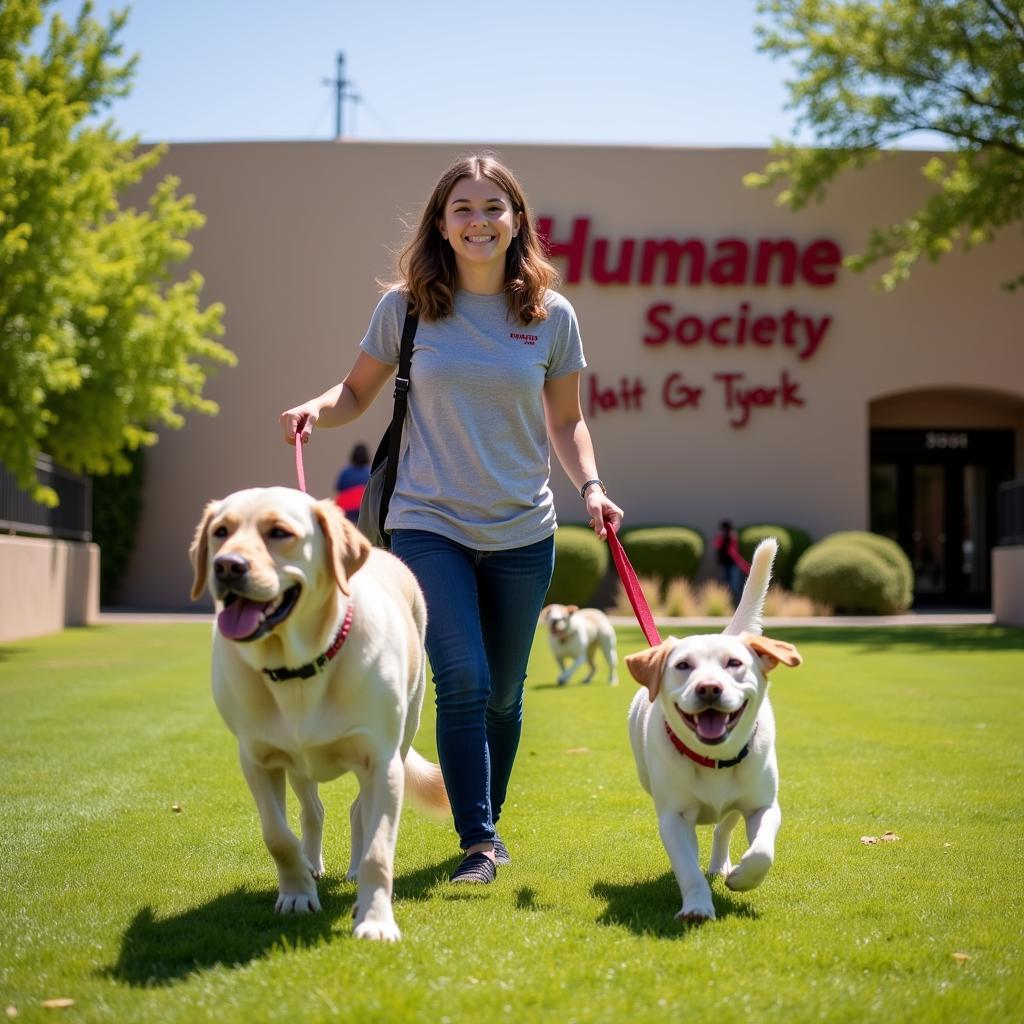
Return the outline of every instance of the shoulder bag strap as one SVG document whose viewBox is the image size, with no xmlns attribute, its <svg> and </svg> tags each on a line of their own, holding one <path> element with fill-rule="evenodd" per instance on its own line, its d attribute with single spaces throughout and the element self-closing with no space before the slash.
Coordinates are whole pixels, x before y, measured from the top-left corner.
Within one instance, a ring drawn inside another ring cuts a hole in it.
<svg viewBox="0 0 1024 1024">
<path fill-rule="evenodd" d="M 382 534 L 396 480 L 402 431 L 407 409 L 413 342 L 418 324 L 418 316 L 412 312 L 411 301 L 406 313 L 401 340 L 399 362 L 395 380 L 394 397 L 394 410 L 389 432 L 388 459 L 380 501 L 379 523 Z"/>
</svg>

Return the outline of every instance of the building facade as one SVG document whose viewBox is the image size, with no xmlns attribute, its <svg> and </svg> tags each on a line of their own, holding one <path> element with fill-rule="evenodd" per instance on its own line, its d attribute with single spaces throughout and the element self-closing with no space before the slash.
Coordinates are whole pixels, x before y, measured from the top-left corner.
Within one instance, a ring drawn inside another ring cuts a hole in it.
<svg viewBox="0 0 1024 1024">
<path fill-rule="evenodd" d="M 683 523 L 710 537 L 718 520 L 795 525 L 818 537 L 842 529 L 872 529 L 900 540 L 915 566 L 918 605 L 986 606 L 991 596 L 990 551 L 995 542 L 995 494 L 999 482 L 1024 475 L 1024 294 L 1000 287 L 1024 269 L 1024 241 L 1016 230 L 972 251 L 916 267 L 909 282 L 890 293 L 842 266 L 843 257 L 864 247 L 870 227 L 898 222 L 926 193 L 919 153 L 898 153 L 839 182 L 823 203 L 797 214 L 776 206 L 770 193 L 744 188 L 741 177 L 765 164 L 767 151 L 510 145 L 496 148 L 523 181 L 580 320 L 587 360 L 581 396 L 609 492 L 626 511 L 626 525 Z M 145 512 L 119 602 L 136 608 L 188 607 L 188 543 L 205 501 L 243 487 L 295 483 L 293 452 L 281 441 L 278 413 L 337 382 L 348 368 L 400 245 L 442 169 L 474 148 L 447 144 L 317 143 L 175 144 L 156 173 L 176 175 L 207 218 L 189 263 L 205 277 L 204 301 L 226 303 L 226 343 L 239 357 L 238 367 L 219 371 L 206 390 L 222 407 L 217 418 L 193 416 L 181 431 L 165 431 L 148 456 Z M 363 419 L 343 429 L 317 432 L 305 452 L 309 490 L 329 496 L 337 470 L 357 440 L 374 445 L 391 415 L 387 389 Z M 556 464 L 552 476 L 560 522 L 581 521 L 580 499 Z"/>
</svg>

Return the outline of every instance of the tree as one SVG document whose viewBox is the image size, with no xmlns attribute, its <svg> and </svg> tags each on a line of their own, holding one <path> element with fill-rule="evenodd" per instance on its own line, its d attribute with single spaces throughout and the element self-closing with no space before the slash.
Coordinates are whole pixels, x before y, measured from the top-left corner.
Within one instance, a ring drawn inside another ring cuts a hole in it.
<svg viewBox="0 0 1024 1024">
<path fill-rule="evenodd" d="M 783 182 L 777 201 L 796 210 L 825 195 L 826 189 L 843 170 L 865 166 L 894 144 L 922 132 L 937 133 L 949 143 L 950 153 L 925 157 L 921 173 L 935 188 L 925 202 L 896 225 L 872 229 L 865 251 L 846 260 L 859 271 L 884 259 L 890 261 L 880 280 L 886 290 L 905 280 L 922 255 L 936 261 L 959 241 L 967 248 L 992 239 L 1000 229 L 1024 220 L 1024 3 L 1020 0 L 760 0 L 758 11 L 775 17 L 775 29 L 759 26 L 760 50 L 794 60 L 798 78 L 789 84 L 791 107 L 799 111 L 795 132 L 807 126 L 815 137 L 816 149 L 776 140 L 772 159 L 761 173 L 746 175 L 744 183 L 760 188 Z M 1023 274 L 1005 283 L 1010 289 L 1024 283 Z"/>
<path fill-rule="evenodd" d="M 165 147 L 140 151 L 137 137 L 121 138 L 112 120 L 99 121 L 97 114 L 129 90 L 137 58 L 124 60 L 117 38 L 128 12 L 113 15 L 105 28 L 95 21 L 88 1 L 72 27 L 55 14 L 48 22 L 45 40 L 33 51 L 33 40 L 52 0 L 0 0 L 0 459 L 37 501 L 55 505 L 57 496 L 36 479 L 33 460 L 42 450 L 71 470 L 101 475 L 130 468 L 125 453 L 156 442 L 158 427 L 181 427 L 185 411 L 216 413 L 216 404 L 201 395 L 212 364 L 233 365 L 235 358 L 220 342 L 222 305 L 199 306 L 202 278 L 195 272 L 174 280 L 168 268 L 191 254 L 186 236 L 205 222 L 190 196 L 177 196 L 178 181 L 169 175 L 156 186 L 145 210 L 119 207 L 118 195 L 158 165 Z"/>
</svg>

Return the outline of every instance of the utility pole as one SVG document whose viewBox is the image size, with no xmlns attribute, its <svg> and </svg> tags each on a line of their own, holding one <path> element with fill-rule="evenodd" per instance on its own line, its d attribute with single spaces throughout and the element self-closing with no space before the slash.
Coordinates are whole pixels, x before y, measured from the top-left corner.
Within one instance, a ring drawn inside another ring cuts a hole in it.
<svg viewBox="0 0 1024 1024">
<path fill-rule="evenodd" d="M 337 70 L 335 79 L 324 79 L 322 84 L 333 86 L 335 90 L 335 139 L 343 138 L 343 127 L 342 123 L 344 102 L 349 99 L 354 103 L 361 102 L 361 96 L 348 90 L 354 83 L 346 79 L 344 73 L 344 53 L 339 51 L 337 55 Z"/>
</svg>

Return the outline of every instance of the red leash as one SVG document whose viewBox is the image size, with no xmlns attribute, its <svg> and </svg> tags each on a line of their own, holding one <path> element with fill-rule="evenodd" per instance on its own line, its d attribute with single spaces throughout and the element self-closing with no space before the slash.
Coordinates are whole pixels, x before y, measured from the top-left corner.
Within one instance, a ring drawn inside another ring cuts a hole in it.
<svg viewBox="0 0 1024 1024">
<path fill-rule="evenodd" d="M 616 569 L 639 624 L 650 646 L 656 646 L 661 643 L 661 638 L 650 609 L 631 564 L 614 530 L 607 525 L 606 537 Z"/>
</svg>

